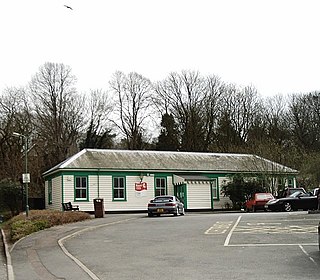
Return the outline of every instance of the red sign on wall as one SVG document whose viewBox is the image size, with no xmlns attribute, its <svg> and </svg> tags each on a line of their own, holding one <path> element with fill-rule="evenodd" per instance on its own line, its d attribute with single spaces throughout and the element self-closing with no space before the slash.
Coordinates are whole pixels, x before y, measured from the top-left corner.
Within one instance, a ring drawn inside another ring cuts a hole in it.
<svg viewBox="0 0 320 280">
<path fill-rule="evenodd" d="M 135 191 L 142 191 L 147 190 L 147 183 L 145 182 L 141 182 L 139 183 L 135 183 Z"/>
</svg>

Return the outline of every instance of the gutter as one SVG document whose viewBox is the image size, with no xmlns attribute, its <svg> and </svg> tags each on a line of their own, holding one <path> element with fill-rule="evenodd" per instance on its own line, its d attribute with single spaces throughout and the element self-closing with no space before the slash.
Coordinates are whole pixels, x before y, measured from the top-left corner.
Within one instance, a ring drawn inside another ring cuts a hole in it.
<svg viewBox="0 0 320 280">
<path fill-rule="evenodd" d="M 9 250 L 8 244 L 6 238 L 6 236 L 2 228 L 1 230 L 2 240 L 4 247 L 4 251 L 6 259 L 7 274 L 8 280 L 13 280 L 15 279 L 14 276 L 12 263 L 11 256 Z"/>
</svg>

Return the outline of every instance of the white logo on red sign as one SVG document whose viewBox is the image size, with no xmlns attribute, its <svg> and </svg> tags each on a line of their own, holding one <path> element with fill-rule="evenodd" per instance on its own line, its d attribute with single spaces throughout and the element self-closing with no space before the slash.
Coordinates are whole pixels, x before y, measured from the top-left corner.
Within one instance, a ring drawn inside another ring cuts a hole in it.
<svg viewBox="0 0 320 280">
<path fill-rule="evenodd" d="M 139 191 L 138 192 L 142 191 L 147 190 L 147 183 L 145 182 L 141 182 L 139 183 L 135 183 L 135 191 Z"/>
</svg>

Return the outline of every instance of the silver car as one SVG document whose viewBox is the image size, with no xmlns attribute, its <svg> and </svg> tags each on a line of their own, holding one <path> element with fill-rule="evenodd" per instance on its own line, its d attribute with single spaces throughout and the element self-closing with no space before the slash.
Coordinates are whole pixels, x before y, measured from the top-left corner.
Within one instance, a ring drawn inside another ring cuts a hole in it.
<svg viewBox="0 0 320 280">
<path fill-rule="evenodd" d="M 183 215 L 185 214 L 184 210 L 184 206 L 182 202 L 175 196 L 163 195 L 165 196 L 158 196 L 149 202 L 148 207 L 148 216 L 151 217 L 154 215 L 160 216 L 162 214 L 172 214 L 175 216 L 179 215 L 177 214 Z"/>
</svg>

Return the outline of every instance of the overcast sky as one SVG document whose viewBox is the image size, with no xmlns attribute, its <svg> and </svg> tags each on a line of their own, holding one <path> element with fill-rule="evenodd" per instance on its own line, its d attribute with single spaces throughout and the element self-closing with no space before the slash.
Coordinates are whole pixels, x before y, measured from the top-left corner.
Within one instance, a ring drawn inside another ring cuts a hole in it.
<svg viewBox="0 0 320 280">
<path fill-rule="evenodd" d="M 6 87 L 26 85 L 44 62 L 54 62 L 69 65 L 77 79 L 77 87 L 80 93 L 92 89 L 106 89 L 113 73 L 118 70 L 128 73 L 134 71 L 154 81 L 163 80 L 171 71 L 192 70 L 198 71 L 203 75 L 219 75 L 223 81 L 235 83 L 241 86 L 254 85 L 262 96 L 267 96 L 320 90 L 320 39 L 319 24 L 320 1 L 314 0 L 125 0 L 2 0 L 0 4 L 0 28 L 1 32 L 0 53 L 0 92 Z M 67 8 L 63 5 L 69 5 L 73 10 Z"/>
</svg>

